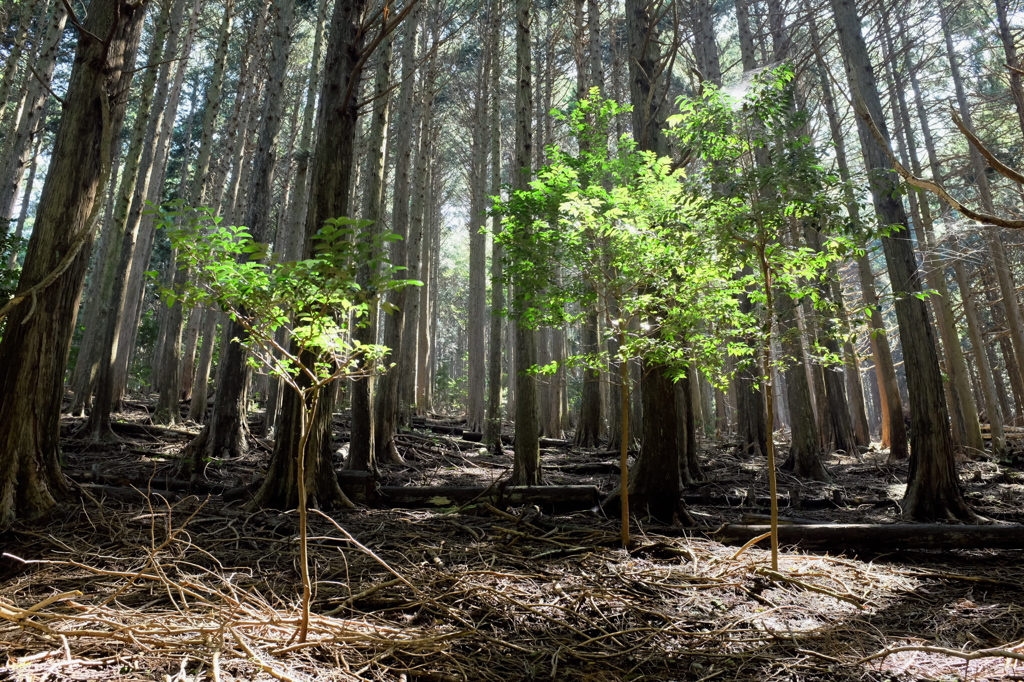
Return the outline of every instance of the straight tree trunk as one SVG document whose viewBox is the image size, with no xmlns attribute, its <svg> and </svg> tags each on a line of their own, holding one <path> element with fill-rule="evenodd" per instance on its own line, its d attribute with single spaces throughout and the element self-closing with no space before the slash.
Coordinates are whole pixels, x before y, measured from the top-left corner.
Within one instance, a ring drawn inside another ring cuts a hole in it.
<svg viewBox="0 0 1024 682">
<path fill-rule="evenodd" d="M 100 263 L 91 288 L 93 295 L 88 296 L 85 305 L 86 330 L 70 384 L 74 395 L 71 411 L 78 414 L 89 402 L 101 372 L 109 372 L 109 364 L 114 343 L 114 316 L 120 314 L 123 293 L 123 278 L 119 279 L 129 209 L 140 171 L 140 163 L 152 112 L 153 97 L 158 75 L 156 69 L 150 69 L 145 73 L 139 95 L 139 107 L 127 153 L 123 162 L 122 180 L 116 198 L 112 222 L 108 223 L 104 238 L 109 240 L 112 247 Z M 110 415 L 109 398 L 105 397 L 102 405 L 92 410 L 82 434 L 93 440 L 114 440 L 115 436 L 110 429 Z M 160 12 L 147 59 L 148 63 L 160 63 L 163 59 L 165 38 L 170 25 L 172 3 L 166 3 Z M 119 281 L 122 285 L 119 289 L 115 288 Z"/>
<path fill-rule="evenodd" d="M 467 321 L 468 343 L 467 428 L 472 431 L 480 431 L 484 426 L 485 360 L 484 328 L 486 313 L 486 237 L 483 231 L 486 218 L 484 214 L 488 179 L 486 171 L 489 142 L 487 134 L 491 60 L 491 50 L 485 50 L 477 75 L 476 91 L 471 148 L 470 179 L 471 200 L 468 226 L 469 232 L 469 284 Z"/>
<path fill-rule="evenodd" d="M 365 0 L 335 3 L 329 34 L 317 122 L 320 133 L 313 153 L 310 195 L 307 215 L 303 254 L 312 254 L 312 238 L 325 221 L 348 213 L 358 112 L 357 99 L 361 65 Z M 293 508 L 299 502 L 297 488 L 304 407 L 301 396 L 294 390 L 284 393 L 279 432 L 263 484 L 254 497 L 252 507 Z M 311 454 L 305 466 L 305 481 L 309 505 L 331 508 L 341 505 L 352 506 L 338 484 L 329 440 L 322 442 L 332 419 L 332 405 L 317 410 L 306 450 Z"/>
<path fill-rule="evenodd" d="M 379 222 L 382 216 L 384 162 L 386 158 L 386 134 L 390 112 L 390 94 L 389 90 L 392 55 L 392 41 L 389 36 L 379 50 L 373 91 L 374 103 L 370 125 L 370 134 L 363 172 L 364 178 L 362 205 L 362 217 L 374 223 L 365 230 L 371 239 L 380 232 Z M 377 472 L 374 441 L 374 421 L 371 403 L 373 382 L 371 376 L 351 381 L 351 436 L 346 469 Z M 367 316 L 353 332 L 353 337 L 361 343 L 376 344 L 378 307 L 372 305 Z M 369 286 L 374 274 L 367 265 L 361 265 L 358 274 L 361 286 Z"/>
<path fill-rule="evenodd" d="M 43 138 L 43 135 L 38 135 L 31 157 L 28 174 L 18 219 L 13 234 L 13 241 L 15 245 L 19 244 L 23 237 L 24 229 L 30 205 Z M 16 245 L 10 253 L 7 263 L 8 269 L 15 269 L 18 263 L 19 250 Z M 45 113 L 41 124 L 45 126 Z"/>
<path fill-rule="evenodd" d="M 945 276 L 945 266 L 933 237 L 933 221 L 927 196 L 911 191 L 908 195 L 919 245 L 924 254 L 924 269 L 928 286 L 939 294 L 931 299 L 945 357 L 945 365 L 952 402 L 950 413 L 952 419 L 955 442 L 978 451 L 984 451 L 984 445 L 966 363 L 963 354 Z M 921 165 L 906 98 L 906 84 L 900 71 L 893 66 L 895 50 L 892 44 L 888 14 L 883 12 L 883 40 L 890 58 L 886 69 L 891 83 L 890 101 L 894 109 L 894 119 L 901 122 L 897 135 L 899 149 L 915 174 L 921 175 Z M 909 45 L 904 45 L 903 63 L 908 74 L 912 72 L 909 55 Z M 921 120 L 927 126 L 926 117 Z"/>
<path fill-rule="evenodd" d="M 159 368 L 160 381 L 153 381 L 159 393 L 157 405 L 153 418 L 155 422 L 173 425 L 181 421 L 180 413 L 182 334 L 185 318 L 185 312 L 179 299 L 164 312 L 160 332 L 165 340 L 164 351 L 154 358 L 154 368 Z M 198 21 L 201 8 L 201 0 L 196 0 L 191 13 L 182 53 L 183 57 L 176 75 L 175 87 L 180 91 L 183 81 L 188 60 L 191 56 L 191 50 L 198 27 Z M 189 277 L 187 269 L 177 267 L 176 256 L 172 253 L 170 268 L 175 288 L 184 286 Z M 190 122 L 194 116 L 196 95 L 194 88 L 189 116 L 186 120 Z M 187 169 L 187 142 L 181 170 L 183 179 Z M 169 141 L 173 135 L 174 119 L 164 121 L 170 125 Z M 190 137 L 192 126 L 188 124 L 186 138 Z"/>
<path fill-rule="evenodd" d="M 1024 324 L 1016 291 L 1016 287 L 1003 244 L 998 234 L 998 227 L 981 227 L 981 233 L 988 249 L 1002 297 L 1002 307 L 1005 314 L 1014 355 L 1018 363 L 1024 359 Z M 959 112 L 966 129 L 974 131 L 973 118 L 969 109 L 952 36 L 948 24 L 947 9 L 940 8 L 940 18 Z M 972 144 L 969 148 L 971 162 L 982 208 L 987 213 L 994 213 L 994 205 L 986 171 L 987 165 L 976 148 Z M 1016 385 L 1024 386 L 1024 380 L 1018 369 Z M 1011 370 L 1009 361 L 1006 369 Z"/>
<path fill-rule="evenodd" d="M 411 181 L 410 174 L 413 144 L 413 131 L 421 109 L 416 105 L 415 78 L 418 33 L 422 8 L 418 4 L 405 21 L 402 38 L 401 61 L 401 87 L 398 95 L 394 131 L 395 163 L 391 231 L 401 238 L 391 243 L 390 263 L 398 267 L 406 267 L 410 250 L 407 241 L 409 236 Z M 399 407 L 400 372 L 398 367 L 393 367 L 379 379 L 374 406 L 374 443 L 378 465 L 402 462 L 394 442 L 397 426 Z M 390 294 L 389 299 L 394 311 L 384 317 L 384 328 L 381 343 L 391 350 L 384 362 L 393 363 L 400 361 L 405 327 L 404 322 L 407 304 L 414 294 L 406 288 Z"/>
<path fill-rule="evenodd" d="M 9 104 L 15 90 L 14 85 L 17 80 L 22 54 L 27 38 L 33 14 L 41 4 L 44 12 L 49 2 L 40 3 L 28 0 L 23 0 L 9 51 L 2 75 L 0 75 L 0 131 L 2 131 L 9 114 L 14 107 Z"/>
<path fill-rule="evenodd" d="M 997 23 L 998 31 L 1009 73 L 1010 87 L 1021 132 L 1024 134 L 1024 90 L 1016 48 L 1009 23 L 1007 0 L 995 0 Z"/>
<path fill-rule="evenodd" d="M 542 480 L 539 443 L 540 431 L 538 397 L 536 377 L 527 371 L 537 364 L 537 332 L 528 326 L 524 318 L 523 306 L 527 293 L 522 282 L 513 282 L 513 312 L 516 374 L 515 379 L 515 452 L 511 479 L 512 485 L 540 485 Z M 516 116 L 515 155 L 512 187 L 513 191 L 525 191 L 532 176 L 531 165 L 533 138 L 530 119 L 531 107 L 531 81 L 532 73 L 530 41 L 531 19 L 531 0 L 516 0 L 515 20 L 516 26 Z"/>
<path fill-rule="evenodd" d="M 903 418 L 903 410 L 891 351 L 875 288 L 875 279 L 868 256 L 865 252 L 857 257 L 858 274 L 864 302 L 870 311 L 869 339 L 879 391 L 881 431 L 880 438 L 882 447 L 890 448 L 890 458 L 903 459 L 908 456 L 906 427 Z M 840 125 L 827 68 L 821 57 L 821 46 L 811 12 L 810 32 L 822 89 L 822 98 L 828 119 L 841 179 L 846 183 L 850 182 L 851 177 L 847 160 L 845 141 Z M 860 225 L 859 206 L 851 190 L 847 195 L 847 203 L 853 224 Z"/>
<path fill-rule="evenodd" d="M 933 335 L 924 301 L 916 296 L 921 292 L 920 274 L 909 238 L 906 213 L 894 194 L 898 184 L 882 145 L 889 141 L 877 87 L 861 29 L 861 20 L 852 0 L 831 0 L 842 54 L 855 104 L 859 111 L 858 130 L 866 165 L 872 179 L 871 186 L 875 209 L 884 224 L 893 226 L 893 233 L 882 238 L 883 245 L 893 290 L 907 377 L 911 417 L 911 456 L 907 490 L 903 502 L 904 515 L 919 520 L 950 519 L 969 521 L 977 517 L 964 501 L 957 476 L 945 402 Z M 862 115 L 869 116 L 883 140 L 877 141 Z"/>
<path fill-rule="evenodd" d="M 253 239 L 261 244 L 272 241 L 271 202 L 277 157 L 278 138 L 285 109 L 285 84 L 294 13 L 294 0 L 278 0 L 269 8 L 271 28 L 269 60 L 255 153 L 247 160 L 251 169 L 246 195 L 246 207 L 243 222 L 249 229 Z M 245 364 L 248 353 L 244 346 L 249 337 L 245 329 L 235 321 L 228 320 L 218 375 L 218 383 L 209 423 L 189 447 L 193 457 L 192 467 L 198 469 L 203 458 L 217 459 L 238 457 L 246 452 L 248 431 L 246 420 L 247 391 L 252 369 Z M 197 176 L 192 192 L 202 196 L 201 179 Z"/>
<path fill-rule="evenodd" d="M 63 391 L 64 372 L 97 218 L 102 205 L 98 200 L 106 184 L 125 115 L 128 90 L 143 26 L 145 6 L 128 4 L 118 0 L 92 0 L 78 37 L 75 59 L 65 97 L 65 106 L 56 137 L 31 239 L 12 311 L 19 324 L 9 325 L 0 343 L 0 422 L 6 425 L 0 437 L 0 528 L 8 528 L 15 520 L 35 518 L 50 511 L 68 492 L 60 471 L 59 421 Z"/>
<path fill-rule="evenodd" d="M 28 81 L 26 89 L 26 108 L 18 121 L 16 129 L 4 139 L 3 151 L 0 155 L 0 230 L 6 236 L 13 214 L 13 209 L 35 137 L 39 132 L 45 104 L 50 95 L 50 87 L 68 14 L 62 5 L 56 4 L 48 18 L 48 24 L 33 68 L 38 75 Z"/>
<path fill-rule="evenodd" d="M 796 319 L 796 302 L 782 291 L 776 295 L 775 304 L 779 328 L 778 337 L 786 364 L 785 375 L 787 390 L 787 399 L 791 420 L 791 440 L 789 456 L 782 468 L 793 473 L 796 478 L 826 481 L 832 480 L 824 466 L 815 416 L 813 410 L 803 351 L 800 341 L 801 334 Z"/>
<path fill-rule="evenodd" d="M 487 404 L 486 421 L 484 427 L 484 442 L 496 453 L 501 453 L 502 409 L 501 405 L 502 383 L 502 334 L 504 299 L 502 257 L 502 247 L 498 240 L 501 230 L 500 218 L 491 217 L 492 236 L 490 276 L 491 292 L 491 303 L 489 329 Z M 491 5 L 490 49 L 494 51 L 491 71 L 489 140 L 491 145 L 490 156 L 490 195 L 501 197 L 501 98 L 500 94 L 501 61 L 500 28 L 501 0 L 492 0 Z"/>
<path fill-rule="evenodd" d="M 145 292 L 145 272 L 148 268 L 155 238 L 155 221 L 153 216 L 146 213 L 146 202 L 157 204 L 162 203 L 167 161 L 184 80 L 185 70 L 196 23 L 191 21 L 183 43 L 179 44 L 185 11 L 188 6 L 188 0 L 173 4 L 171 24 L 166 55 L 181 55 L 167 64 L 176 68 L 172 79 L 168 72 L 161 72 L 152 110 L 158 115 L 152 117 L 152 126 L 147 132 L 146 144 L 140 164 L 140 177 L 132 201 L 125 233 L 133 235 L 135 246 L 122 245 L 122 254 L 129 257 L 125 274 L 127 278 L 125 303 L 122 318 L 127 324 L 118 323 L 121 327 L 116 348 L 118 354 L 113 372 L 110 404 L 112 408 L 120 402 L 127 379 L 128 368 L 142 312 L 142 298 Z"/>
</svg>

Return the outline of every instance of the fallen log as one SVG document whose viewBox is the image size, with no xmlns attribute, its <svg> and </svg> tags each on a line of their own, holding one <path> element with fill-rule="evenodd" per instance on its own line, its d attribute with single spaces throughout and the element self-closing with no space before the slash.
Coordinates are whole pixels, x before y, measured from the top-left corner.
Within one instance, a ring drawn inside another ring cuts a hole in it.
<svg viewBox="0 0 1024 682">
<path fill-rule="evenodd" d="M 855 550 L 869 550 L 877 553 L 913 549 L 1024 549 L 1024 526 L 1018 525 L 877 524 L 821 524 L 817 525 L 780 525 L 778 529 L 780 545 L 796 545 L 805 550 L 832 551 Z M 758 536 L 769 532 L 770 525 L 740 525 L 728 524 L 708 535 L 713 539 L 724 544 L 741 545 Z"/>
<path fill-rule="evenodd" d="M 121 422 L 112 422 L 111 427 L 113 431 L 135 435 L 146 435 L 156 437 L 172 436 L 186 438 L 194 438 L 199 434 L 180 429 L 150 425 Z"/>
<path fill-rule="evenodd" d="M 403 486 L 383 486 L 376 490 L 377 499 L 382 505 L 399 508 L 443 508 L 464 505 L 470 503 L 488 503 L 500 508 L 507 505 L 518 506 L 537 506 L 547 513 L 560 513 L 590 509 L 598 504 L 599 496 L 596 486 L 572 485 L 557 486 L 509 487 L 504 488 L 479 486 L 458 487 L 454 486 L 409 487 Z"/>
</svg>

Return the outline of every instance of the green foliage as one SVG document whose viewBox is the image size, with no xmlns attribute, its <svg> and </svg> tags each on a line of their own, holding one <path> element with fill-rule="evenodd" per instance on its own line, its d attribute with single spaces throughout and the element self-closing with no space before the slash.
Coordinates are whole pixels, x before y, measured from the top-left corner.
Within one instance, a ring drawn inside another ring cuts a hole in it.
<svg viewBox="0 0 1024 682">
<path fill-rule="evenodd" d="M 247 342 L 256 359 L 273 373 L 293 382 L 302 374 L 314 383 L 344 375 L 363 373 L 388 350 L 384 347 L 362 344 L 349 336 L 349 319 L 361 325 L 383 293 L 420 282 L 396 279 L 396 270 L 383 256 L 385 243 L 397 238 L 394 234 L 376 235 L 365 230 L 371 222 L 342 217 L 327 221 L 314 238 L 313 258 L 283 262 L 270 255 L 268 245 L 254 241 L 245 227 L 225 226 L 207 208 L 192 209 L 179 206 L 156 212 L 176 251 L 180 267 L 189 269 L 191 277 L 183 287 L 161 289 L 161 297 L 169 305 L 180 299 L 186 306 L 210 306 L 224 311 L 251 335 Z M 286 328 L 293 349 L 275 344 L 274 335 L 279 328 Z M 357 269 L 369 266 L 372 278 L 365 286 L 357 283 Z"/>
<path fill-rule="evenodd" d="M 17 265 L 13 268 L 7 268 L 7 262 L 11 255 L 18 253 L 25 240 L 16 238 L 13 232 L 8 233 L 0 233 L 0 308 L 4 307 L 15 294 L 22 269 Z M 0 338 L 6 325 L 6 317 L 0 320 Z"/>
<path fill-rule="evenodd" d="M 520 322 L 535 326 L 559 324 L 595 308 L 606 318 L 606 330 L 624 340 L 619 359 L 633 357 L 668 366 L 680 377 L 694 357 L 713 380 L 723 378 L 725 356 L 754 360 L 770 328 L 770 315 L 764 314 L 770 288 L 796 298 L 807 297 L 817 305 L 828 264 L 852 248 L 844 238 L 829 238 L 820 252 L 788 239 L 788 234 L 806 221 L 825 229 L 836 219 L 843 201 L 840 182 L 823 168 L 802 128 L 806 117 L 794 107 L 791 69 L 783 66 L 756 79 L 747 95 L 737 100 L 709 86 L 700 98 L 679 100 L 680 114 L 672 117 L 666 134 L 682 148 L 686 166 L 641 150 L 628 135 L 608 143 L 614 120 L 630 110 L 593 92 L 568 114 L 551 113 L 566 124 L 579 143 L 575 153 L 553 145 L 548 151 L 549 162 L 527 189 L 494 206 L 504 220 L 501 240 L 505 247 L 506 278 L 517 283 L 520 296 L 511 305 Z M 570 358 L 572 365 L 601 366 L 609 359 L 600 354 Z M 756 304 L 752 313 L 741 313 L 739 298 L 744 293 Z"/>
</svg>

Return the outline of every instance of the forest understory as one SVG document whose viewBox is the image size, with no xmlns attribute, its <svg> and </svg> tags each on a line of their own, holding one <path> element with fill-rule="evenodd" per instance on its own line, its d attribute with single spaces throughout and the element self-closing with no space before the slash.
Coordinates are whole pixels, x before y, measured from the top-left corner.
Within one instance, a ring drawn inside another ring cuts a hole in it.
<svg viewBox="0 0 1024 682">
<path fill-rule="evenodd" d="M 66 471 L 82 498 L 61 508 L 46 525 L 17 526 L 0 536 L 1 647 L 7 652 L 0 680 L 622 680 L 1024 680 L 1024 570 L 1019 551 L 982 549 L 811 553 L 785 547 L 777 573 L 771 571 L 765 542 L 743 550 L 714 541 L 714 531 L 726 523 L 765 523 L 766 473 L 762 459 L 739 455 L 729 442 L 703 441 L 700 460 L 709 482 L 685 490 L 694 527 L 634 519 L 634 547 L 622 549 L 616 519 L 591 508 L 552 516 L 543 508 L 477 500 L 431 509 L 390 509 L 381 504 L 310 516 L 310 558 L 314 579 L 313 615 L 306 642 L 298 642 L 297 514 L 246 510 L 245 486 L 260 477 L 269 445 L 256 437 L 246 458 L 211 462 L 189 491 L 172 474 L 189 431 L 148 426 L 151 405 L 142 400 L 118 417 L 120 442 L 100 446 L 65 437 Z M 828 484 L 800 482 L 780 471 L 783 517 L 801 521 L 886 524 L 897 522 L 907 463 L 889 463 L 887 451 L 872 450 L 857 457 L 834 455 L 826 461 L 835 480 Z M 382 469 L 380 486 L 484 486 L 496 491 L 512 467 L 511 451 L 496 455 L 457 438 L 423 429 L 399 439 L 405 464 Z M 979 513 L 998 522 L 1023 520 L 1024 477 L 1012 456 L 1000 462 L 984 455 L 957 461 L 964 492 Z M 603 495 L 617 488 L 618 476 L 611 453 L 566 447 L 544 449 L 546 484 L 593 486 Z M 348 423 L 343 415 L 336 423 L 337 468 L 341 468 Z M 794 489 L 803 509 L 785 507 Z M 77 420 L 64 418 L 64 432 L 71 435 Z"/>
</svg>

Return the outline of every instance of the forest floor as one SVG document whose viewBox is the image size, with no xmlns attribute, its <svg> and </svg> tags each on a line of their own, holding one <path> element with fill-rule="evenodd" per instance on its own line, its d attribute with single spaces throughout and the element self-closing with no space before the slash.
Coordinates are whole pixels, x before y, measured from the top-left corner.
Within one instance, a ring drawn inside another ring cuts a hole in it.
<svg viewBox="0 0 1024 682">
<path fill-rule="evenodd" d="M 475 504 L 463 509 L 408 510 L 369 508 L 310 515 L 310 563 L 315 583 L 308 638 L 298 641 L 299 587 L 295 512 L 248 510 L 244 500 L 225 501 L 223 493 L 258 479 L 269 445 L 257 438 L 245 459 L 210 463 L 194 494 L 174 490 L 173 469 L 190 427 L 176 431 L 146 427 L 149 405 L 141 401 L 121 416 L 123 441 L 101 446 L 65 438 L 65 467 L 82 498 L 61 508 L 46 525 L 14 527 L 0 538 L 0 676 L 0 680 L 433 680 L 442 681 L 589 680 L 1024 680 L 1024 562 L 1019 551 L 965 550 L 849 555 L 810 554 L 786 547 L 775 574 L 762 544 L 742 551 L 708 540 L 707 531 L 765 511 L 751 506 L 768 492 L 763 462 L 738 455 L 729 443 L 704 442 L 700 459 L 709 482 L 686 491 L 697 527 L 663 526 L 642 518 L 634 522 L 635 546 L 627 551 L 619 544 L 618 521 L 591 509 L 553 517 L 535 509 Z M 782 513 L 827 522 L 887 524 L 897 521 L 907 464 L 887 462 L 884 450 L 828 459 L 833 483 L 804 483 L 780 473 L 780 489 L 806 500 L 836 500 L 838 505 Z M 511 451 L 496 456 L 424 431 L 405 451 L 406 463 L 383 472 L 385 485 L 490 485 L 511 470 Z M 1009 523 L 1024 519 L 1024 477 L 1010 464 L 981 457 L 958 464 L 965 489 L 980 514 Z M 562 447 L 543 450 L 549 484 L 590 484 L 610 493 L 619 481 L 611 453 Z M 68 435 L 78 422 L 64 419 Z"/>
</svg>

